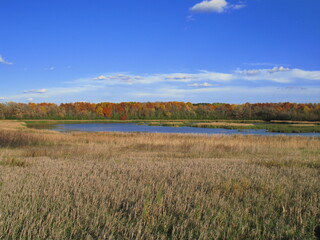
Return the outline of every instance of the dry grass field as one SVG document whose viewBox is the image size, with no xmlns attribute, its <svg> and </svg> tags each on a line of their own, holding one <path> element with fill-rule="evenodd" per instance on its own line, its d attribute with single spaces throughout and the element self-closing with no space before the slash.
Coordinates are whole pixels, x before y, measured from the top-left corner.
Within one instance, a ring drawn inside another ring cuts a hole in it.
<svg viewBox="0 0 320 240">
<path fill-rule="evenodd" d="M 49 131 L 25 129 L 21 123 L 2 121 L 0 125 L 0 239 L 210 239 L 307 239 L 315 239 L 314 229 L 320 225 L 320 138 L 299 137 L 233 136 L 218 135 L 214 136 L 198 135 L 138 133 L 58 133 Z"/>
</svg>

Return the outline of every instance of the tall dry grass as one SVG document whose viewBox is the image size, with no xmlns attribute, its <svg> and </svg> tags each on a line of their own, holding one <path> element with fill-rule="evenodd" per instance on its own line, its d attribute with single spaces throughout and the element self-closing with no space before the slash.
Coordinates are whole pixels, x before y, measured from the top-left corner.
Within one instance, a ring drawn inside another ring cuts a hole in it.
<svg viewBox="0 0 320 240">
<path fill-rule="evenodd" d="M 0 239 L 315 239 L 314 230 L 320 223 L 320 139 L 303 137 L 229 136 L 184 135 L 180 134 L 112 133 L 77 133 L 53 134 L 49 132 L 0 131 Z"/>
</svg>

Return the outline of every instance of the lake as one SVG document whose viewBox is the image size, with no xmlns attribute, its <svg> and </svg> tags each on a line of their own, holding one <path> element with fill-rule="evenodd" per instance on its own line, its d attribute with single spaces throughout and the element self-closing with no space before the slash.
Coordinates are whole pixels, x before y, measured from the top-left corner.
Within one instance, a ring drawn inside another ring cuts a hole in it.
<svg viewBox="0 0 320 240">
<path fill-rule="evenodd" d="M 239 130 L 235 129 L 211 128 L 182 127 L 155 126 L 144 125 L 140 125 L 136 123 L 82 123 L 80 124 L 63 124 L 51 125 L 50 129 L 53 130 L 63 132 L 75 131 L 96 132 L 141 132 L 164 133 L 177 133 L 200 134 L 223 134 L 230 135 L 234 134 L 251 135 L 276 135 L 299 136 L 303 136 L 320 137 L 320 133 L 279 133 L 269 132 L 263 129 L 255 130 L 257 129 L 243 129 Z"/>
</svg>

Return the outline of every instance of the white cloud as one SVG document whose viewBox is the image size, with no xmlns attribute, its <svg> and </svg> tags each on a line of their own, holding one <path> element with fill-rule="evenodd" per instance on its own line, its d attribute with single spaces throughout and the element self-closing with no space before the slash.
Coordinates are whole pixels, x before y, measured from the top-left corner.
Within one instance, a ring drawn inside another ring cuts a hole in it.
<svg viewBox="0 0 320 240">
<path fill-rule="evenodd" d="M 224 12 L 228 5 L 228 4 L 226 0 L 205 0 L 193 6 L 190 10 L 194 12 L 215 12 L 220 13 Z"/>
<path fill-rule="evenodd" d="M 0 97 L 0 100 L 4 100 L 5 98 L 4 97 Z"/>
<path fill-rule="evenodd" d="M 320 80 L 320 71 L 310 71 L 299 69 L 291 69 L 283 67 L 275 67 L 271 69 L 259 69 L 243 70 L 239 70 L 235 71 L 234 78 L 236 79 L 252 81 L 270 81 L 280 83 L 288 83 L 293 82 L 298 80 L 301 81 L 312 80 L 310 81 Z"/>
<path fill-rule="evenodd" d="M 288 68 L 280 67 L 275 67 L 271 69 L 259 69 L 239 70 L 235 71 L 235 74 L 239 75 L 236 78 L 244 80 L 253 81 L 260 81 L 262 80 L 275 82 L 282 83 L 288 83 L 293 81 L 296 77 L 292 74 L 291 75 L 292 70 Z"/>
<path fill-rule="evenodd" d="M 101 75 L 95 78 L 92 79 L 94 80 L 103 80 L 107 79 L 107 77 L 103 75 Z"/>
<path fill-rule="evenodd" d="M 184 82 L 203 81 L 205 80 L 210 81 L 223 82 L 232 80 L 233 78 L 233 74 L 215 72 L 205 71 L 204 70 L 197 73 L 175 73 L 160 75 L 162 74 L 157 75 L 155 75 L 163 81 L 163 78 L 168 81 L 179 82 Z"/>
<path fill-rule="evenodd" d="M 255 69 L 237 70 L 236 73 L 238 74 L 249 75 L 256 75 L 264 73 L 268 73 L 270 74 L 280 72 L 287 72 L 291 70 L 290 68 L 286 68 L 282 66 L 280 67 L 274 67 L 271 69 Z"/>
<path fill-rule="evenodd" d="M 282 66 L 280 67 L 275 67 L 267 71 L 270 73 L 281 72 L 288 71 L 291 69 L 287 68 L 286 68 Z"/>
<path fill-rule="evenodd" d="M 142 79 L 138 76 L 134 76 L 123 74 L 118 74 L 116 75 L 110 76 L 106 79 L 112 80 L 124 82 L 130 83 L 134 81 L 134 80 L 138 80 Z"/>
<path fill-rule="evenodd" d="M 34 100 L 33 98 L 28 98 L 27 101 L 31 101 L 30 102 Z"/>
<path fill-rule="evenodd" d="M 180 73 L 171 73 L 173 74 L 169 74 L 165 76 L 165 79 L 175 81 L 187 81 L 193 78 L 193 75 L 192 74 Z"/>
<path fill-rule="evenodd" d="M 250 70 L 239 70 L 235 72 L 237 73 L 251 76 L 253 75 L 256 75 L 261 73 L 261 70 L 256 69 L 252 69 Z"/>
<path fill-rule="evenodd" d="M 179 73 L 157 74 L 145 74 L 141 75 L 127 74 L 107 74 L 91 79 L 83 79 L 78 82 L 81 83 L 88 83 L 101 86 L 118 85 L 150 84 L 160 83 L 171 84 L 173 85 L 178 82 L 183 83 L 187 83 L 204 82 L 210 84 L 222 83 L 245 80 L 246 81 L 267 81 L 279 83 L 286 83 L 293 82 L 298 79 L 305 80 L 320 80 L 320 71 L 309 71 L 298 69 L 291 69 L 283 67 L 273 67 L 275 68 L 259 69 L 244 69 L 246 70 L 239 69 L 234 72 L 229 73 L 205 71 L 200 71 L 196 73 Z M 101 79 L 101 81 L 91 81 L 94 79 Z"/>
<path fill-rule="evenodd" d="M 205 87 L 209 87 L 214 86 L 214 84 L 210 84 L 206 82 L 204 83 L 198 83 L 188 84 L 189 87 L 199 87 L 197 88 L 201 87 L 199 88 Z"/>
<path fill-rule="evenodd" d="M 231 4 L 229 3 L 225 0 L 203 0 L 202 2 L 195 4 L 191 9 L 190 7 L 190 11 L 195 12 L 200 12 L 198 13 L 207 12 L 211 12 L 222 13 L 226 11 L 228 9 L 233 9 L 235 10 L 243 8 L 247 5 L 241 4 Z"/>
<path fill-rule="evenodd" d="M 46 89 L 40 89 L 38 90 L 28 90 L 23 92 L 26 93 L 38 93 L 43 94 L 48 92 L 48 90 Z"/>
<path fill-rule="evenodd" d="M 208 79 L 208 80 L 221 82 L 230 81 L 234 79 L 234 75 L 233 74 L 225 73 L 213 72 L 207 71 L 203 71 L 200 73 L 194 75 L 198 75 L 199 80 L 203 80 Z"/>
<path fill-rule="evenodd" d="M 36 91 L 38 92 L 36 93 L 45 93 L 49 90 L 45 89 L 41 89 Z"/>
<path fill-rule="evenodd" d="M 108 83 L 108 81 L 112 84 L 114 84 L 114 82 L 121 81 L 119 82 L 131 83 L 135 81 L 143 79 L 139 76 L 132 75 L 120 74 L 115 74 L 113 75 L 101 75 L 97 77 L 91 79 L 93 80 L 97 80 L 101 81 L 106 80 Z"/>
<path fill-rule="evenodd" d="M 7 64 L 10 65 L 14 63 L 6 61 L 0 54 L 0 63 L 5 64 Z"/>
<path fill-rule="evenodd" d="M 164 98 L 174 100 L 174 98 L 180 98 L 184 100 L 189 98 L 193 98 L 193 94 L 197 95 L 200 99 L 205 92 L 207 95 L 207 99 L 210 99 L 210 93 L 220 94 L 220 92 L 231 93 L 237 94 L 235 88 L 239 90 L 239 95 L 245 96 L 245 89 L 249 89 L 253 92 L 262 92 L 264 88 L 281 89 L 281 91 L 294 92 L 302 91 L 303 88 L 309 88 L 303 91 L 311 93 L 311 89 L 319 89 L 320 85 L 320 71 L 308 71 L 300 69 L 290 69 L 283 67 L 271 68 L 251 69 L 243 70 L 239 69 L 233 72 L 228 73 L 222 72 L 200 71 L 193 73 L 185 73 L 181 72 L 156 74 L 145 74 L 137 75 L 133 74 L 117 73 L 104 74 L 94 78 L 85 78 L 67 82 L 68 86 L 59 88 L 41 89 L 35 89 L 26 91 L 22 94 L 14 96 L 6 96 L 6 101 L 24 101 L 28 98 L 33 98 L 38 100 L 45 99 L 78 99 L 85 96 L 89 99 L 97 99 L 99 95 L 102 102 L 108 95 L 108 99 L 116 99 L 119 101 L 126 99 L 129 101 L 136 101 L 136 97 L 148 101 Z M 101 79 L 99 82 L 93 79 Z M 230 87 L 235 91 L 228 90 Z M 313 98 L 308 99 L 315 99 L 313 94 Z"/>
<path fill-rule="evenodd" d="M 102 75 L 98 77 L 90 79 L 82 79 L 77 81 L 79 82 L 86 83 L 90 82 L 91 83 L 103 85 L 128 84 L 128 85 L 137 84 L 150 84 L 164 82 L 183 82 L 206 81 L 211 81 L 222 82 L 229 81 L 233 79 L 233 74 L 223 73 L 204 71 L 200 71 L 197 73 L 180 73 L 158 74 L 146 74 L 142 75 L 118 74 Z M 99 79 L 101 81 L 95 81 Z"/>
<path fill-rule="evenodd" d="M 292 77 L 301 79 L 310 80 L 320 80 L 320 71 L 307 71 L 299 69 L 293 69 L 288 73 L 290 73 Z"/>
</svg>

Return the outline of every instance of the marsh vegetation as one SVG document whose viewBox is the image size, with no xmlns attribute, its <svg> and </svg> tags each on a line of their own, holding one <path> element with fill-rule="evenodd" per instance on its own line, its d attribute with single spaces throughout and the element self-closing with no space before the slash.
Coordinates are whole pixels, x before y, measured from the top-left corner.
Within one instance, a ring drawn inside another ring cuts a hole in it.
<svg viewBox="0 0 320 240">
<path fill-rule="evenodd" d="M 0 122 L 0 239 L 310 239 L 314 239 L 314 230 L 320 223 L 320 139 L 311 137 L 261 136 L 242 136 L 170 134 L 140 133 L 59 133 L 47 130 L 37 130 L 24 128 L 20 122 Z"/>
</svg>

